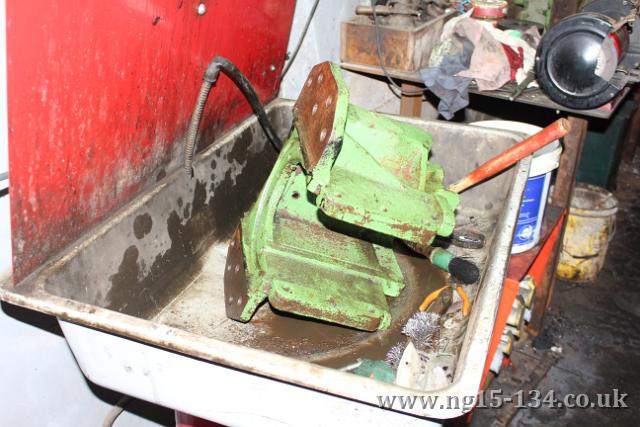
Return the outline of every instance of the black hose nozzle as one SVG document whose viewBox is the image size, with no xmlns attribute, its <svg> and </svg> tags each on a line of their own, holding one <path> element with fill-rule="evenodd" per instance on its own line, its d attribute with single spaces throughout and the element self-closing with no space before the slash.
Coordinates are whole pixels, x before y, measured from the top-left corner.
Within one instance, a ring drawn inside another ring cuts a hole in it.
<svg viewBox="0 0 640 427">
<path fill-rule="evenodd" d="M 203 80 L 191 118 L 188 128 L 184 152 L 184 168 L 187 174 L 191 177 L 193 176 L 193 168 L 192 170 L 193 157 L 196 150 L 197 135 L 203 111 L 211 88 L 216 82 L 219 76 L 221 70 L 229 77 L 242 92 L 251 106 L 268 139 L 276 150 L 279 152 L 282 146 L 282 142 L 273 128 L 269 120 L 262 104 L 251 84 L 244 74 L 230 61 L 226 58 L 217 55 L 208 65 L 203 76 Z"/>
</svg>

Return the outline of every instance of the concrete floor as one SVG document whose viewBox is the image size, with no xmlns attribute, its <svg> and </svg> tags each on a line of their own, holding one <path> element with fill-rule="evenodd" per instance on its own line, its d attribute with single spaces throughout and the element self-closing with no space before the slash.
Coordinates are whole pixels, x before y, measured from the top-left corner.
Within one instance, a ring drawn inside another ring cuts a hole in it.
<svg viewBox="0 0 640 427">
<path fill-rule="evenodd" d="M 474 417 L 473 426 L 621 426 L 640 425 L 640 318 L 621 310 L 615 303 L 615 295 L 622 295 L 628 300 L 634 297 L 640 302 L 640 260 L 638 256 L 640 247 L 640 159 L 637 155 L 633 165 L 624 165 L 619 173 L 616 194 L 620 207 L 617 217 L 617 231 L 611 242 L 604 269 L 595 282 L 579 285 L 558 281 L 543 333 L 536 339 L 519 342 L 512 356 L 513 365 L 504 369 L 491 385 L 492 390 L 502 390 L 504 396 L 514 393 L 519 389 L 540 391 L 543 397 L 552 389 L 560 399 L 568 393 L 595 395 L 599 393 L 612 393 L 613 388 L 628 394 L 626 401 L 628 409 L 560 408 L 517 409 L 511 404 L 499 409 L 478 410 Z M 552 345 L 562 349 L 561 353 L 550 351 Z"/>
</svg>

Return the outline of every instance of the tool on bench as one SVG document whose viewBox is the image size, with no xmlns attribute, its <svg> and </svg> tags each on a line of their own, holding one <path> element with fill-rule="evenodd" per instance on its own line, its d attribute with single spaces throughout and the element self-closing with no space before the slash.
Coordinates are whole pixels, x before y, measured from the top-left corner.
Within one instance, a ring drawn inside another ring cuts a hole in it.
<svg viewBox="0 0 640 427">
<path fill-rule="evenodd" d="M 244 322 L 249 321 L 260 304 L 266 300 L 277 310 L 369 331 L 386 329 L 392 320 L 386 297 L 397 297 L 404 286 L 404 279 L 392 248 L 394 238 L 427 248 L 437 235 L 449 236 L 454 228 L 459 196 L 443 187 L 444 172 L 441 167 L 429 161 L 432 138 L 424 130 L 349 104 L 349 95 L 339 69 L 335 64 L 326 62 L 313 67 L 294 107 L 294 126 L 257 201 L 243 218 L 229 246 L 224 280 L 227 317 Z"/>
</svg>

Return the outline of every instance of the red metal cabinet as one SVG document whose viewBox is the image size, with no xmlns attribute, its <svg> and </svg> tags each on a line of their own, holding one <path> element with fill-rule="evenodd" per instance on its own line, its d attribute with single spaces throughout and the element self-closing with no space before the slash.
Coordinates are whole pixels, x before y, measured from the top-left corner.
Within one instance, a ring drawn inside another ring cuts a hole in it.
<svg viewBox="0 0 640 427">
<path fill-rule="evenodd" d="M 89 0 L 83 1 L 7 0 L 7 31 L 9 146 L 14 272 L 14 281 L 19 281 L 48 258 L 128 200 L 148 182 L 162 176 L 170 162 L 180 162 L 182 140 L 204 69 L 216 54 L 227 56 L 250 78 L 262 100 L 270 100 L 276 96 L 293 14 L 294 0 L 204 0 Z M 250 109 L 238 91 L 226 77 L 222 77 L 212 95 L 203 122 L 208 140 L 250 114 Z M 197 9 L 201 2 L 207 11 L 200 16 Z"/>
</svg>

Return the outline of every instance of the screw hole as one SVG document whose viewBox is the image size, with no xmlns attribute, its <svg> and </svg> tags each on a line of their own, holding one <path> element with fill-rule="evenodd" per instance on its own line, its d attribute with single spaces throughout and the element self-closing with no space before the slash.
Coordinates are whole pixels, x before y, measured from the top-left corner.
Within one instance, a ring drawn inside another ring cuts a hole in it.
<svg viewBox="0 0 640 427">
<path fill-rule="evenodd" d="M 297 199 L 300 197 L 300 193 L 296 191 L 295 190 L 292 194 L 292 198 Z"/>
</svg>

